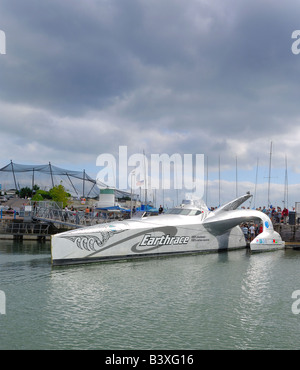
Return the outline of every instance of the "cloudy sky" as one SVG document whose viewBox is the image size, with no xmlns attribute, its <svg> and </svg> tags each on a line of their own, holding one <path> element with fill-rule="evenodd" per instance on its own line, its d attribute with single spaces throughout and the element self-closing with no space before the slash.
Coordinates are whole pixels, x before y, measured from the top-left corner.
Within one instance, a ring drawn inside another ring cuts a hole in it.
<svg viewBox="0 0 300 370">
<path fill-rule="evenodd" d="M 285 158 L 288 164 L 289 204 L 300 200 L 300 83 L 300 55 L 292 53 L 292 32 L 300 28 L 300 0 L 273 1 L 269 0 L 25 0 L 0 0 L 0 28 L 6 34 L 6 54 L 0 55 L 0 167 L 12 160 L 17 163 L 32 164 L 50 163 L 72 169 L 85 169 L 90 175 L 97 176 L 96 158 L 103 153 L 110 153 L 118 158 L 119 146 L 128 146 L 128 155 L 145 152 L 149 156 L 154 153 L 204 154 L 208 164 L 209 181 L 208 202 L 216 205 L 219 200 L 219 157 L 221 180 L 221 203 L 228 201 L 236 195 L 236 172 L 238 180 L 238 196 L 249 190 L 253 193 L 256 182 L 256 205 L 266 205 L 270 143 L 273 143 L 271 186 L 271 203 L 283 205 L 285 177 Z"/>
</svg>

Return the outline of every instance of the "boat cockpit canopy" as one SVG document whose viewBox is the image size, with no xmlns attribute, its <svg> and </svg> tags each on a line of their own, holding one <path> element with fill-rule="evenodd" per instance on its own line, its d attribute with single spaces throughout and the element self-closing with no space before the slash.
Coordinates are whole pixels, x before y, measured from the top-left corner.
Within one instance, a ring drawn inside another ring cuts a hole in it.
<svg viewBox="0 0 300 370">
<path fill-rule="evenodd" d="M 194 216 L 202 214 L 202 211 L 198 209 L 194 209 L 180 208 L 173 208 L 166 211 L 165 214 L 182 215 L 190 216 Z"/>
</svg>

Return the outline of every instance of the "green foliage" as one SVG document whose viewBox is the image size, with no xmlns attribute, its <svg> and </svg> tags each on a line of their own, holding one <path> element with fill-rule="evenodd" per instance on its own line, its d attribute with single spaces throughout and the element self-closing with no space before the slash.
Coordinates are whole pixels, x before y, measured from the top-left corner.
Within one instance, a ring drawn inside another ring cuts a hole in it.
<svg viewBox="0 0 300 370">
<path fill-rule="evenodd" d="M 36 194 L 32 197 L 33 202 L 34 201 L 43 201 L 44 199 L 42 195 L 38 193 Z"/>
<path fill-rule="evenodd" d="M 21 188 L 19 194 L 21 199 L 22 198 L 31 197 L 32 195 L 32 189 L 31 189 L 28 187 L 23 187 L 25 188 Z"/>
<path fill-rule="evenodd" d="M 49 190 L 50 191 L 38 190 L 36 193 L 32 198 L 33 201 L 52 200 L 58 202 L 62 202 L 64 207 L 67 205 L 68 199 L 70 196 L 70 194 L 66 192 L 64 186 L 62 185 L 59 185 L 55 186 Z"/>
<path fill-rule="evenodd" d="M 58 202 L 62 202 L 64 207 L 66 206 L 68 201 L 69 195 L 65 190 L 64 186 L 60 184 L 61 185 L 54 186 L 51 190 L 50 188 L 49 194 L 54 201 Z"/>
<path fill-rule="evenodd" d="M 129 201 L 132 199 L 128 196 L 123 196 L 123 197 L 119 199 L 122 201 Z"/>
<path fill-rule="evenodd" d="M 20 198 L 23 198 L 28 197 L 28 198 L 32 197 L 33 194 L 39 191 L 39 186 L 34 184 L 33 189 L 32 189 L 28 187 L 21 188 L 20 191 L 15 192 L 18 194 L 19 194 Z"/>
<path fill-rule="evenodd" d="M 38 190 L 34 196 L 32 198 L 33 201 L 37 201 L 50 200 L 52 199 L 48 191 L 40 190 Z"/>
<path fill-rule="evenodd" d="M 39 190 L 38 190 L 36 194 L 37 195 L 41 196 L 43 199 L 43 200 L 47 199 L 51 200 L 52 198 L 50 194 L 49 195 L 49 191 Z"/>
</svg>

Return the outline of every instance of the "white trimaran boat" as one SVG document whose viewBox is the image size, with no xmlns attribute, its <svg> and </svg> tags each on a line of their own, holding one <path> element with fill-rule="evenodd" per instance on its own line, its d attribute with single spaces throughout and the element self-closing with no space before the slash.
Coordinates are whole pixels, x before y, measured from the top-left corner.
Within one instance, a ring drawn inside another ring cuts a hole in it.
<svg viewBox="0 0 300 370">
<path fill-rule="evenodd" d="M 177 254 L 188 254 L 204 252 L 214 252 L 237 249 L 246 247 L 246 241 L 239 225 L 245 222 L 254 221 L 263 223 L 263 232 L 256 237 L 250 244 L 251 251 L 263 251 L 284 248 L 284 243 L 278 233 L 274 231 L 272 223 L 268 216 L 259 211 L 254 210 L 236 209 L 252 195 L 246 194 L 226 204 L 214 211 L 210 211 L 202 201 L 186 201 L 179 207 L 174 208 L 162 215 L 119 221 L 81 228 L 57 234 L 52 236 L 51 248 L 52 260 L 53 265 L 73 264 L 112 260 L 130 259 Z"/>
</svg>

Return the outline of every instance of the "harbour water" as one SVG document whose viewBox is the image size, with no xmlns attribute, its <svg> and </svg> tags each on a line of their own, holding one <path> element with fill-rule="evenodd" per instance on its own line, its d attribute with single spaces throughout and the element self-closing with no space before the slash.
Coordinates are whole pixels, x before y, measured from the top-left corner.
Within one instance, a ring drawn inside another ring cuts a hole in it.
<svg viewBox="0 0 300 370">
<path fill-rule="evenodd" d="M 292 297 L 293 292 L 300 289 L 300 251 L 286 250 L 257 254 L 252 254 L 246 249 L 226 253 L 162 258 L 146 260 L 103 263 L 53 268 L 50 261 L 50 243 L 0 241 L 0 290 L 5 294 L 5 313 L 0 314 L 0 349 L 45 349 L 160 350 L 237 349 L 299 349 L 300 317 L 291 307 L 297 303 Z"/>
</svg>

